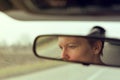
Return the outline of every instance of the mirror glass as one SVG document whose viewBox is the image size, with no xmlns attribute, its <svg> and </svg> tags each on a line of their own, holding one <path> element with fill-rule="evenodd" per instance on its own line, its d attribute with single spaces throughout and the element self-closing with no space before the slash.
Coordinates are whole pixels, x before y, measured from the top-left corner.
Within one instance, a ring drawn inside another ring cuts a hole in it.
<svg viewBox="0 0 120 80">
<path fill-rule="evenodd" d="M 44 57 L 54 59 L 60 59 L 65 61 L 76 62 L 80 62 L 92 64 L 109 65 L 116 66 L 120 66 L 120 41 L 119 39 L 107 38 L 87 37 L 89 36 L 79 36 L 57 35 L 47 35 L 43 36 L 38 36 L 35 41 L 34 44 L 34 51 L 38 58 L 39 57 Z"/>
</svg>

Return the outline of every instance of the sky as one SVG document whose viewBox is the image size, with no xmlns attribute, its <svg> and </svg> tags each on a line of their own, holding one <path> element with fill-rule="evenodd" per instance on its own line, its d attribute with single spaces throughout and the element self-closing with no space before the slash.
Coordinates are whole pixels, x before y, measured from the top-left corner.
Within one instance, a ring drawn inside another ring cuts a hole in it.
<svg viewBox="0 0 120 80">
<path fill-rule="evenodd" d="M 92 23 L 87 21 L 65 21 L 67 22 L 63 21 L 22 21 L 16 20 L 1 12 L 0 13 L 0 42 L 4 42 L 4 41 L 8 43 L 8 44 L 12 44 L 17 42 L 20 41 L 24 43 L 28 41 L 33 42 L 33 41 L 37 35 L 47 32 L 52 33 L 56 32 L 60 32 L 60 30 L 63 31 L 68 32 L 66 31 L 70 32 L 74 32 L 79 33 L 80 31 L 79 29 L 83 29 L 85 28 L 85 31 L 82 30 L 81 32 L 83 32 L 83 33 L 88 30 L 89 30 L 91 26 L 97 25 L 99 22 L 99 26 L 100 25 L 108 27 L 109 26 L 108 34 L 110 32 L 114 32 L 112 33 L 113 37 L 114 35 L 118 35 L 120 34 L 115 34 L 120 32 L 120 22 L 108 22 L 100 21 L 102 22 L 93 21 Z M 114 30 L 113 28 L 114 25 Z M 84 27 L 82 27 L 83 25 Z M 73 30 L 74 29 L 76 30 Z"/>
</svg>

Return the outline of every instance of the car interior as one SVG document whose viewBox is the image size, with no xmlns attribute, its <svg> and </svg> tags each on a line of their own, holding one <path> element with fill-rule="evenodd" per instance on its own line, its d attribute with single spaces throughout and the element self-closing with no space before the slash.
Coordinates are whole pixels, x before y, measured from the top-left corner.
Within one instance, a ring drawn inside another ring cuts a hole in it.
<svg viewBox="0 0 120 80">
<path fill-rule="evenodd" d="M 11 46 L 16 50 L 13 50 L 14 53 L 20 50 L 17 49 L 23 50 L 23 54 L 26 48 L 28 54 L 30 52 L 32 53 L 32 57 L 27 55 L 26 54 L 26 58 L 30 57 L 31 61 L 33 60 L 33 55 L 34 55 L 34 59 L 38 61 L 35 65 L 34 62 L 29 63 L 29 65 L 24 63 L 25 61 L 23 56 L 18 55 L 23 61 L 19 63 L 23 65 L 21 66 L 13 67 L 15 64 L 9 69 L 8 70 L 9 66 L 2 69 L 0 75 L 0 79 L 11 80 L 28 79 L 32 79 L 39 80 L 40 78 L 44 80 L 48 80 L 48 78 L 51 80 L 56 80 L 59 78 L 58 77 L 63 80 L 67 79 L 72 80 L 76 79 L 77 80 L 81 79 L 88 80 L 96 80 L 94 79 L 101 80 L 99 79 L 104 80 L 108 79 L 111 80 L 116 79 L 120 79 L 119 75 L 120 73 L 119 69 L 120 65 L 120 40 L 119 31 L 120 11 L 120 0 L 0 0 L 0 11 L 6 15 L 18 21 L 29 22 L 40 22 L 42 25 L 42 22 L 52 22 L 52 23 L 51 27 L 54 26 L 54 22 L 65 22 L 72 23 L 77 22 L 84 23 L 88 25 L 93 22 L 101 22 L 106 25 L 106 24 L 113 23 L 117 25 L 110 25 L 114 27 L 110 28 L 109 26 L 96 25 L 87 27 L 81 27 L 81 35 L 77 33 L 77 27 L 74 27 L 73 24 L 69 27 L 73 26 L 73 28 L 69 28 L 67 31 L 67 28 L 63 26 L 61 28 L 58 24 L 58 27 L 52 28 L 47 28 L 47 31 L 45 32 L 46 29 L 43 30 L 44 33 L 36 35 L 36 37 L 34 37 L 34 41 L 26 47 L 26 46 L 21 47 L 15 46 Z M 62 59 L 60 54 L 61 50 L 59 49 L 58 42 L 58 38 L 59 36 L 70 37 L 81 37 L 87 39 L 91 39 L 100 41 L 104 41 L 104 44 L 103 55 L 99 55 L 101 60 L 104 64 L 98 64 L 90 62 L 78 61 L 70 61 Z M 81 69 L 82 74 L 79 77 L 80 70 L 78 73 L 74 68 L 74 67 L 77 69 Z M 26 36 L 25 35 L 23 41 L 26 41 L 30 38 Z M 38 76 L 39 72 L 40 69 L 42 76 Z M 31 70 L 31 74 L 28 69 L 33 69 L 31 68 L 36 68 L 33 70 Z M 8 58 L 11 56 L 15 58 L 16 59 L 18 58 L 11 55 L 13 55 L 12 53 Z M 5 64 L 12 64 L 9 61 Z M 109 34 L 112 35 L 114 37 L 109 37 Z M 85 77 L 89 75 L 90 79 Z M 37 67 L 43 66 L 41 69 Z M 20 74 L 15 73 L 20 71 Z M 108 31 L 113 31 L 113 34 L 110 32 Z M 1 48 L 1 50 L 6 50 L 3 48 Z M 93 28 L 97 26 L 97 28 L 93 29 Z M 64 31 L 61 34 L 60 31 Z M 109 33 L 106 36 L 105 33 Z M 49 65 L 49 68 L 45 67 Z M 58 68 L 60 70 L 54 70 Z M 69 69 L 72 69 L 70 73 Z M 44 76 L 46 75 L 50 76 L 48 77 Z M 6 45 L 5 41 L 3 44 Z M 20 44 L 15 43 L 19 46 Z M 62 75 L 64 77 L 59 77 Z M 8 50 L 12 52 L 11 50 L 7 49 Z M 27 48 L 29 45 L 29 49 Z M 26 66 L 25 68 L 22 66 Z M 115 36 L 114 35 L 117 35 L 117 37 Z M 76 67 L 81 66 L 78 68 Z M 29 29 L 26 30 L 29 31 Z M 34 67 L 31 66 L 34 65 Z M 42 27 L 41 30 L 42 32 Z M 51 66 L 53 65 L 54 67 Z M 7 72 L 7 77 L 6 75 Z M 29 73 L 28 75 L 26 74 Z M 35 73 L 36 75 L 33 74 Z M 67 75 L 69 76 L 64 76 Z"/>
</svg>

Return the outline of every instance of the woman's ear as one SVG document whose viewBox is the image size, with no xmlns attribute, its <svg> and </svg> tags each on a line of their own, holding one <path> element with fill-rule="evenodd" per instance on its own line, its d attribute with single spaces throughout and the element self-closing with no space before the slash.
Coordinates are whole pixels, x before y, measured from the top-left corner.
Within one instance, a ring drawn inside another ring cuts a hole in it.
<svg viewBox="0 0 120 80">
<path fill-rule="evenodd" d="M 99 40 L 95 42 L 93 48 L 94 54 L 100 54 L 102 47 L 102 41 Z"/>
</svg>

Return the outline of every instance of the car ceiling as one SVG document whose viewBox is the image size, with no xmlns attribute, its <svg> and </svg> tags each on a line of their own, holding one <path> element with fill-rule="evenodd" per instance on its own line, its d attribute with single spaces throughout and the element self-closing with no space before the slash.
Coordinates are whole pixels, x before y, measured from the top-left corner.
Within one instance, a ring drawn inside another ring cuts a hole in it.
<svg viewBox="0 0 120 80">
<path fill-rule="evenodd" d="M 31 20 L 73 20 L 77 21 L 75 20 L 84 21 L 120 21 L 120 15 L 115 15 L 111 16 L 110 14 L 109 16 L 103 15 L 105 16 L 97 15 L 79 15 L 75 16 L 71 15 L 58 15 L 44 14 L 36 13 L 34 10 L 32 11 L 31 12 L 32 6 L 31 9 L 26 6 L 28 5 L 24 2 L 28 2 L 26 1 L 30 2 L 30 0 L 25 1 L 23 0 L 1 0 L 0 3 L 0 10 L 9 16 L 16 19 L 21 20 L 28 20 L 26 21 Z"/>
</svg>

